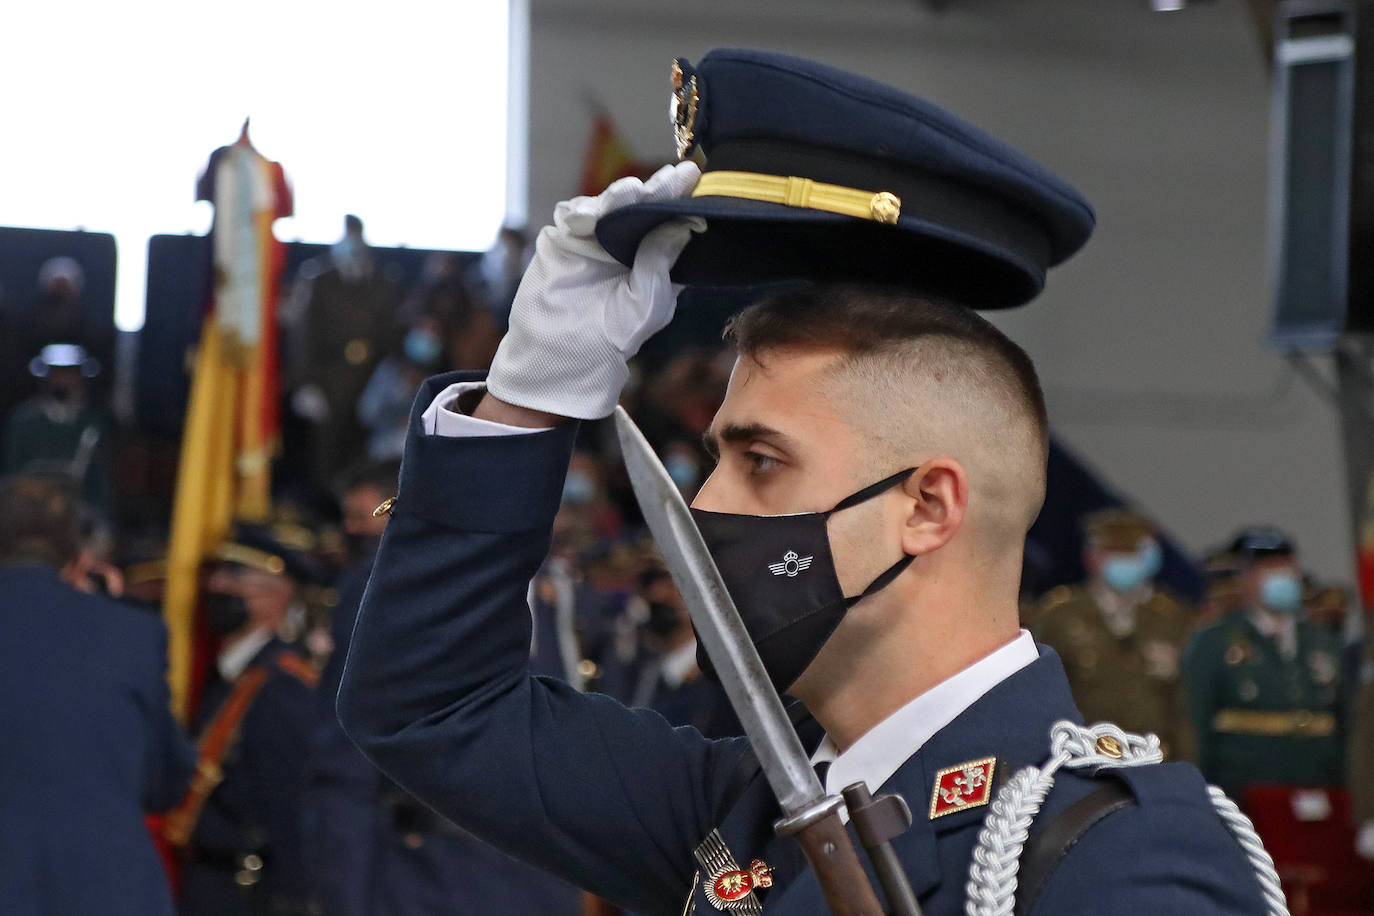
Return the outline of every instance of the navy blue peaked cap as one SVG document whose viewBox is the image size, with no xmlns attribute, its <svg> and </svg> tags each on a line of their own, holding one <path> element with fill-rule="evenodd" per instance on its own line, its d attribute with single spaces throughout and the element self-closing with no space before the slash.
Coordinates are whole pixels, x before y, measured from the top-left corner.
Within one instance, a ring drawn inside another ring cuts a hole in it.
<svg viewBox="0 0 1374 916">
<path fill-rule="evenodd" d="M 996 308 L 1025 304 L 1042 290 L 1047 269 L 1074 254 L 1087 240 L 1096 221 L 1091 206 L 1074 188 L 1022 154 L 928 102 L 872 80 L 800 58 L 761 50 L 711 50 L 695 68 L 682 59 L 674 63 L 674 125 L 681 158 L 699 149 L 706 156 L 702 181 L 691 198 L 627 206 L 603 216 L 596 228 L 598 240 L 618 261 L 631 264 L 640 239 L 659 224 L 679 216 L 704 216 L 709 227 L 690 241 L 672 272 L 676 282 L 708 286 L 749 285 L 788 279 L 859 280 L 913 287 L 975 307 Z"/>
<path fill-rule="evenodd" d="M 289 543 L 269 526 L 258 524 L 240 523 L 235 525 L 229 536 L 211 555 L 210 561 L 246 566 L 277 575 L 285 575 L 303 584 L 319 585 L 328 584 L 331 578 L 323 563 L 302 546 Z"/>
</svg>

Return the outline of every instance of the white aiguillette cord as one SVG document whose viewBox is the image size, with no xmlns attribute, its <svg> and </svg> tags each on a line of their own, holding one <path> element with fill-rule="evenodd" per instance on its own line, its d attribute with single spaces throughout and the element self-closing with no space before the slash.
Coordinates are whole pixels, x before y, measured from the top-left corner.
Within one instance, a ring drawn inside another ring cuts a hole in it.
<svg viewBox="0 0 1374 916">
<path fill-rule="evenodd" d="M 970 866 L 965 916 L 1011 916 L 1014 910 L 1019 862 L 1031 825 L 1054 782 L 1054 775 L 1060 768 L 1127 767 L 1162 763 L 1159 738 L 1151 734 L 1143 736 L 1129 733 L 1108 722 L 1085 728 L 1068 721 L 1060 721 L 1051 728 L 1051 757 L 1042 767 L 1025 767 L 1008 780 L 993 803 L 981 829 Z M 1239 842 L 1255 872 L 1267 907 L 1267 916 L 1288 916 L 1288 909 L 1274 865 L 1250 821 L 1221 789 L 1208 785 L 1209 796 L 1222 821 Z M 1121 751 L 1120 758 L 1102 754 L 1098 741 L 1103 738 L 1115 739 Z"/>
</svg>

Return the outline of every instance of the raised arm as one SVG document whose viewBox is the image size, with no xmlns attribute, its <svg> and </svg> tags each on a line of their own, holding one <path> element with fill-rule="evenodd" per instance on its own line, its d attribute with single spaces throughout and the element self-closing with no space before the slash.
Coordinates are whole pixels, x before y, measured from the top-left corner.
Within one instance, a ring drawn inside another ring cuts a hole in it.
<svg viewBox="0 0 1374 916">
<path fill-rule="evenodd" d="M 626 376 L 624 361 L 672 315 L 673 295 L 666 273 L 688 236 L 686 226 L 665 227 L 645 240 L 634 268 L 623 268 L 603 253 L 591 234 L 599 211 L 650 193 L 681 195 L 696 181 L 694 167 L 678 165 L 642 186 L 617 183 L 600 198 L 562 203 L 554 226 L 540 235 L 538 254 L 525 278 L 489 381 L 492 390 L 475 413 L 483 424 L 445 436 L 434 418 L 464 409 L 438 396 L 452 383 L 478 377 L 457 375 L 427 381 L 415 403 L 398 494 L 353 636 L 338 700 L 340 718 L 351 737 L 392 778 L 445 815 L 494 845 L 639 912 L 678 913 L 692 881 L 694 848 L 711 826 L 730 771 L 746 747 L 742 740 L 710 742 L 691 730 L 675 730 L 654 712 L 627 709 L 608 697 L 580 694 L 561 681 L 530 677 L 528 584 L 546 553 L 576 429 L 566 418 L 601 417 L 611 410 Z"/>
</svg>

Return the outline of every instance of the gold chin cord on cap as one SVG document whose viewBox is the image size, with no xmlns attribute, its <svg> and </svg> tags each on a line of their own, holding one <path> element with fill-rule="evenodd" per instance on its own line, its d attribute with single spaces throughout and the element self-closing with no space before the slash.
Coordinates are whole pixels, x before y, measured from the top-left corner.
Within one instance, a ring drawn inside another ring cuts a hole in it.
<svg viewBox="0 0 1374 916">
<path fill-rule="evenodd" d="M 713 171 L 702 175 L 693 193 L 693 197 L 710 196 L 732 197 L 823 211 L 869 220 L 890 225 L 897 223 L 901 209 L 901 198 L 888 191 L 868 191 L 830 184 L 794 176 L 781 176 L 739 171 Z"/>
</svg>

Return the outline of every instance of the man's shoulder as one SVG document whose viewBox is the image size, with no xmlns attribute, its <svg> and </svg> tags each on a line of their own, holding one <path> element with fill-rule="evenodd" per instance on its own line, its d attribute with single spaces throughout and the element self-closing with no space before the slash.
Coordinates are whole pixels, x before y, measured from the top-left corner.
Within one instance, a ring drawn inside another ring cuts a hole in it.
<svg viewBox="0 0 1374 916">
<path fill-rule="evenodd" d="M 1045 593 L 1037 603 L 1037 609 L 1042 614 L 1051 611 L 1064 612 L 1064 609 L 1072 609 L 1085 606 L 1093 607 L 1094 603 L 1088 591 L 1082 584 L 1058 586 Z"/>
<path fill-rule="evenodd" d="M 1088 796 L 1098 791 L 1105 798 L 1107 789 L 1124 787 L 1125 792 L 1113 793 L 1129 803 L 1123 806 L 1114 806 L 1112 811 L 1135 811 L 1125 817 L 1130 820 L 1146 809 L 1154 812 L 1172 808 L 1203 814 L 1209 819 L 1215 819 L 1215 812 L 1204 777 L 1194 765 L 1184 762 L 1163 762 L 1128 766 L 1073 769 L 1061 769 L 1055 773 L 1054 783 L 1036 820 L 1042 825 L 1051 821 Z"/>
<path fill-rule="evenodd" d="M 1031 623 L 1033 629 L 1039 632 L 1046 630 L 1058 630 L 1068 626 L 1090 625 L 1100 621 L 1101 614 L 1089 591 L 1081 585 L 1063 585 L 1050 590 L 1036 603 Z"/>
<path fill-rule="evenodd" d="M 113 631 L 119 633 L 124 642 L 135 642 L 150 646 L 157 652 L 164 652 L 168 633 L 162 615 L 140 607 L 136 607 L 111 597 L 99 594 L 86 594 L 77 592 L 81 608 L 90 618 L 101 621 Z"/>
<path fill-rule="evenodd" d="M 1253 629 L 1243 611 L 1232 611 L 1219 619 L 1207 624 L 1196 630 L 1189 642 L 1190 652 L 1213 650 L 1236 641 L 1249 639 Z"/>
<path fill-rule="evenodd" d="M 1341 632 L 1336 629 L 1306 620 L 1299 620 L 1298 625 L 1301 640 L 1314 650 L 1330 652 L 1338 656 L 1343 656 L 1345 652 L 1345 644 Z"/>
<path fill-rule="evenodd" d="M 278 684 L 293 692 L 301 689 L 312 690 L 319 684 L 319 672 L 295 645 L 274 640 L 262 652 L 255 661 L 255 666 L 260 667 L 266 673 L 268 686 Z"/>
<path fill-rule="evenodd" d="M 1215 817 L 1215 810 L 1204 778 L 1199 770 L 1191 763 L 1175 761 L 1142 766 L 1100 771 L 1095 775 L 1095 779 L 1116 778 L 1127 784 L 1137 804 L 1143 808 L 1169 805 L 1204 811 L 1211 817 Z"/>
<path fill-rule="evenodd" d="M 29 399 L 15 406 L 11 411 L 6 421 L 9 426 L 18 427 L 46 421 L 46 417 L 42 409 L 41 403 L 36 399 Z"/>
<path fill-rule="evenodd" d="M 127 641 L 149 640 L 159 644 L 165 637 L 165 627 L 160 616 L 129 605 L 109 596 L 77 590 L 63 581 L 56 571 L 45 567 L 25 566 L 0 571 L 0 592 L 6 602 L 31 611 L 34 617 L 49 621 L 54 628 L 70 632 L 73 616 L 81 619 L 79 625 L 84 632 L 99 631 Z"/>
<path fill-rule="evenodd" d="M 1156 588 L 1142 605 L 1141 609 L 1144 613 L 1163 621 L 1180 626 L 1186 626 L 1191 622 L 1189 612 L 1185 605 L 1172 594 L 1164 589 Z"/>
<path fill-rule="evenodd" d="M 1046 882 L 1034 913 L 1068 912 L 1096 888 L 1111 885 L 1128 911 L 1148 905 L 1153 912 L 1193 912 L 1248 913 L 1264 912 L 1254 866 L 1219 812 L 1200 772 L 1188 763 L 1169 763 L 1100 771 L 1095 780 L 1117 778 L 1129 788 L 1133 800 L 1090 825 Z"/>
</svg>

